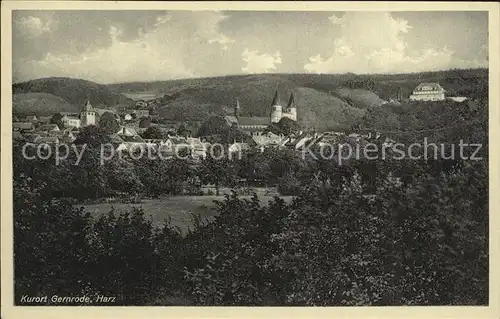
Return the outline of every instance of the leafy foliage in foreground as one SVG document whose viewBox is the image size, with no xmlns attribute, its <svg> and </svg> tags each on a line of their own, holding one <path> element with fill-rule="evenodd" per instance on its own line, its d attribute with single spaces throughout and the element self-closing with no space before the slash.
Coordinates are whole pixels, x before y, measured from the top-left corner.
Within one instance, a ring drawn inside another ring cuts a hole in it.
<svg viewBox="0 0 500 319">
<path fill-rule="evenodd" d="M 21 183 L 15 183 L 15 225 L 16 299 L 27 293 L 103 293 L 116 295 L 122 304 L 168 304 L 229 305 L 438 305 L 488 304 L 488 177 L 487 161 L 462 163 L 448 173 L 436 175 L 422 166 L 423 173 L 403 186 L 394 179 L 380 177 L 374 193 L 366 197 L 363 179 L 357 172 L 342 178 L 342 182 L 325 180 L 312 181 L 289 206 L 278 197 L 265 208 L 255 195 L 251 200 L 243 200 L 234 195 L 217 204 L 219 215 L 213 223 L 200 224 L 185 237 L 181 237 L 167 222 L 163 229 L 155 229 L 140 210 L 127 214 L 116 215 L 112 212 L 96 221 L 66 203 L 38 198 L 34 190 Z M 372 174 L 383 174 L 387 168 L 379 166 Z"/>
<path fill-rule="evenodd" d="M 435 138 L 455 143 L 461 139 L 467 142 L 482 143 L 481 160 L 442 159 L 438 160 L 410 160 L 349 161 L 341 165 L 332 160 L 303 161 L 291 152 L 272 152 L 260 155 L 250 154 L 240 160 L 239 174 L 291 186 L 290 176 L 296 177 L 296 199 L 288 206 L 278 197 L 265 208 L 255 195 L 250 201 L 233 195 L 218 204 L 218 218 L 207 225 L 198 220 L 195 229 L 182 238 L 167 220 L 163 228 L 155 229 L 140 210 L 118 214 L 113 212 L 95 221 L 65 200 L 53 200 L 55 195 L 75 195 L 83 190 L 97 196 L 110 188 L 144 190 L 152 195 L 165 192 L 174 193 L 182 180 L 173 176 L 189 176 L 189 170 L 182 161 L 166 166 L 164 162 L 110 162 L 105 171 L 91 150 L 78 168 L 68 164 L 58 171 L 52 171 L 47 161 L 28 166 L 19 153 L 14 151 L 14 213 L 15 295 L 17 303 L 23 294 L 72 295 L 104 293 L 118 296 L 117 305 L 310 305 L 323 306 L 361 305 L 488 305 L 489 258 L 488 253 L 488 160 L 487 105 L 474 114 L 456 114 L 455 121 L 477 119 L 475 128 L 451 130 L 447 136 L 436 130 Z M 215 168 L 210 159 L 201 171 L 207 173 Z M 70 179 L 64 179 L 70 171 L 76 173 Z M 114 178 L 107 177 L 106 172 L 111 172 Z"/>
</svg>

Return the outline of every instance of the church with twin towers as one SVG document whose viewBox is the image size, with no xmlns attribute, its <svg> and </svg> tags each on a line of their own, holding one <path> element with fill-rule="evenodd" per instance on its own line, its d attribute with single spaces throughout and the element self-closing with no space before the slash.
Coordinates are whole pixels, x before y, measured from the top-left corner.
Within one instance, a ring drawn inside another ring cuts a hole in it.
<svg viewBox="0 0 500 319">
<path fill-rule="evenodd" d="M 236 100 L 236 104 L 234 108 L 234 114 L 224 117 L 229 125 L 235 125 L 243 131 L 250 133 L 256 133 L 263 132 L 270 124 L 277 123 L 283 118 L 288 118 L 294 121 L 297 121 L 297 109 L 293 93 L 291 91 L 286 108 L 282 105 L 278 89 L 276 89 L 273 100 L 272 99 L 270 112 L 268 117 L 244 117 L 240 116 L 240 104 L 239 99 Z"/>
</svg>

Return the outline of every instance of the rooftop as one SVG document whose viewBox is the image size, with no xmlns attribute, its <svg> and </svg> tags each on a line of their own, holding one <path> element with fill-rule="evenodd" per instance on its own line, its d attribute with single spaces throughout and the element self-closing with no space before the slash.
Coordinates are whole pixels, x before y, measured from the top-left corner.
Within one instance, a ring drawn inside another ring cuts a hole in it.
<svg viewBox="0 0 500 319">
<path fill-rule="evenodd" d="M 414 91 L 415 92 L 436 91 L 443 92 L 446 91 L 438 84 L 440 83 L 434 83 L 428 82 L 430 83 L 422 83 L 417 86 Z"/>
<path fill-rule="evenodd" d="M 33 123 L 29 122 L 14 122 L 12 125 L 13 128 L 16 129 L 23 129 L 21 130 L 27 129 L 31 129 L 35 126 L 33 126 Z"/>
<path fill-rule="evenodd" d="M 239 117 L 239 125 L 242 126 L 260 125 L 264 126 L 268 126 L 270 123 L 270 121 L 268 117 Z"/>
</svg>

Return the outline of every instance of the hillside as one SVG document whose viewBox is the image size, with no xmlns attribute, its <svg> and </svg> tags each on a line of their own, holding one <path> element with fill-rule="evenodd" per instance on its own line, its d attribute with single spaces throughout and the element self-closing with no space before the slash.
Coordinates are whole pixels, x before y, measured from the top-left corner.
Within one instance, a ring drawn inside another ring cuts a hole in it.
<svg viewBox="0 0 500 319">
<path fill-rule="evenodd" d="M 103 85 L 83 80 L 63 78 L 49 78 L 34 80 L 13 85 L 14 93 L 41 92 L 48 93 L 65 99 L 68 103 L 80 106 L 89 98 L 95 106 L 117 108 L 126 108 L 134 106 L 134 100 L 128 97 L 151 99 L 157 107 L 158 113 L 162 118 L 175 121 L 205 121 L 209 116 L 232 112 L 237 98 L 240 102 L 242 116 L 269 116 L 271 103 L 275 90 L 279 89 L 282 105 L 286 106 L 290 92 L 294 93 L 300 123 L 307 127 L 313 126 L 319 129 L 332 129 L 348 127 L 357 122 L 369 109 L 380 106 L 399 95 L 406 99 L 420 82 L 439 82 L 449 95 L 474 97 L 476 93 L 488 87 L 488 69 L 469 69 L 421 73 L 373 75 L 339 74 L 258 74 L 148 82 L 138 82 Z"/>
<path fill-rule="evenodd" d="M 249 75 L 239 76 L 169 81 L 148 83 L 137 83 L 110 85 L 111 88 L 125 94 L 133 92 L 157 92 L 170 96 L 177 94 L 176 98 L 160 103 L 159 113 L 163 117 L 173 120 L 203 120 L 210 116 L 232 111 L 237 99 L 239 99 L 242 116 L 268 116 L 270 108 L 275 89 L 279 89 L 282 106 L 287 105 L 290 92 L 294 92 L 298 113 L 299 122 L 306 127 L 314 126 L 319 129 L 346 127 L 365 113 L 362 109 L 369 107 L 372 103 L 366 105 L 361 103 L 361 109 L 351 105 L 345 100 L 334 95 L 311 88 L 300 86 L 285 75 Z"/>
<path fill-rule="evenodd" d="M 52 115 L 59 112 L 79 112 L 81 107 L 77 105 L 68 102 L 62 98 L 48 93 L 15 93 L 13 96 L 13 113 L 24 116 L 30 115 L 45 116 Z"/>
<path fill-rule="evenodd" d="M 259 74 L 165 81 L 124 83 L 108 85 L 111 90 L 119 93 L 136 94 L 147 91 L 147 95 L 167 95 L 167 99 L 159 99 L 160 115 L 175 120 L 189 119 L 194 120 L 203 119 L 212 114 L 219 114 L 224 111 L 231 112 L 237 97 L 240 101 L 242 116 L 268 116 L 270 109 L 270 105 L 275 89 L 279 88 L 282 104 L 286 105 L 290 91 L 294 92 L 300 122 L 305 126 L 314 125 L 318 128 L 332 128 L 349 126 L 365 113 L 366 109 L 379 106 L 401 94 L 403 98 L 408 98 L 414 88 L 421 82 L 439 82 L 447 91 L 449 95 L 468 96 L 474 98 L 474 93 L 488 86 L 488 69 L 469 69 L 405 74 L 369 75 L 343 74 Z"/>
<path fill-rule="evenodd" d="M 84 104 L 87 99 L 90 100 L 93 105 L 101 107 L 111 107 L 109 108 L 124 107 L 133 104 L 133 100 L 130 99 L 121 94 L 113 92 L 106 86 L 93 82 L 80 79 L 64 78 L 43 78 L 20 83 L 13 84 L 13 93 L 48 93 L 59 97 L 67 101 L 72 104 L 80 106 Z"/>
</svg>

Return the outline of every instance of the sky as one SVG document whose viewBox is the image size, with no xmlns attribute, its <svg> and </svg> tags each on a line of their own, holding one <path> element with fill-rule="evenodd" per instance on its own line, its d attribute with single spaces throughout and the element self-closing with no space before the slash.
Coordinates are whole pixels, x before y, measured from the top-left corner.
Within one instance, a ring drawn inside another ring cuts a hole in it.
<svg viewBox="0 0 500 319">
<path fill-rule="evenodd" d="M 458 12 L 364 12 L 232 11 L 38 11 L 15 10 L 13 14 L 12 36 L 13 60 L 13 82 L 53 76 L 80 78 L 104 84 L 137 81 L 151 81 L 187 78 L 259 73 L 401 73 L 463 68 L 488 67 L 488 13 L 478 11 Z"/>
</svg>

